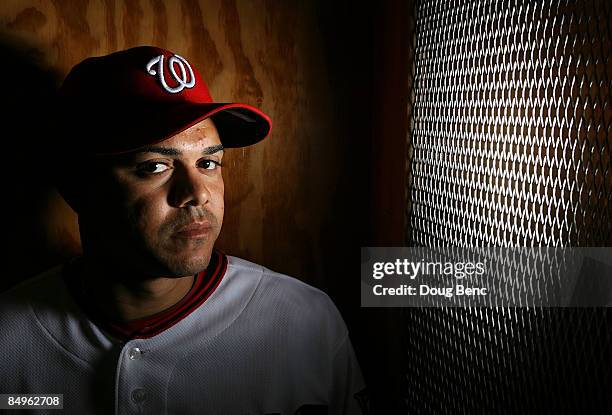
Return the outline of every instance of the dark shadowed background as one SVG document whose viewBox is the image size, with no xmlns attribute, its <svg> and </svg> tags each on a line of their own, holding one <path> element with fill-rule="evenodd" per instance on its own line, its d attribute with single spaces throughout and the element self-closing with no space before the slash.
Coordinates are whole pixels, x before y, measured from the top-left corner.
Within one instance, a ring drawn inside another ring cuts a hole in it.
<svg viewBox="0 0 612 415">
<path fill-rule="evenodd" d="M 227 253 L 254 261 L 323 289 L 332 297 L 346 320 L 370 390 L 373 413 L 611 413 L 612 320 L 609 309 L 373 309 L 359 308 L 360 246 L 436 245 L 477 240 L 486 244 L 513 241 L 536 245 L 603 246 L 612 244 L 612 107 L 610 99 L 612 71 L 612 3 L 606 0 L 478 1 L 463 2 L 390 0 L 379 2 L 304 0 L 6 0 L 0 3 L 0 79 L 4 102 L 2 116 L 4 263 L 0 291 L 80 252 L 76 218 L 47 181 L 55 163 L 43 149 L 55 139 L 48 129 L 52 93 L 71 67 L 84 58 L 149 43 L 175 51 L 199 68 L 217 101 L 240 101 L 260 107 L 275 121 L 270 139 L 249 148 L 228 151 L 225 158 L 226 216 L 218 246 Z M 505 181 L 489 181 L 488 168 L 507 175 L 517 170 L 524 207 Z M 452 204 L 470 197 L 473 186 L 490 189 L 460 206 Z M 458 147 L 473 156 L 457 162 Z M 507 137 L 520 126 L 522 134 Z"/>
</svg>

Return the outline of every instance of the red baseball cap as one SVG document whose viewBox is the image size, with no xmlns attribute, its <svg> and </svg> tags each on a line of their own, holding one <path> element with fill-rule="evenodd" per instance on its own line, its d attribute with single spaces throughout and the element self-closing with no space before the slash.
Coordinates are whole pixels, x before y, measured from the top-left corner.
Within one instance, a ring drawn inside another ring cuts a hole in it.
<svg viewBox="0 0 612 415">
<path fill-rule="evenodd" d="M 141 46 L 103 56 L 89 58 L 76 65 L 66 77 L 59 91 L 58 119 L 63 143 L 74 151 L 98 154 L 114 154 L 126 152 L 163 141 L 209 117 L 215 122 L 223 147 L 243 147 L 259 142 L 268 136 L 272 126 L 271 119 L 259 109 L 240 103 L 224 103 L 214 102 L 205 83 L 196 69 L 186 59 L 167 50 L 150 46 Z"/>
</svg>

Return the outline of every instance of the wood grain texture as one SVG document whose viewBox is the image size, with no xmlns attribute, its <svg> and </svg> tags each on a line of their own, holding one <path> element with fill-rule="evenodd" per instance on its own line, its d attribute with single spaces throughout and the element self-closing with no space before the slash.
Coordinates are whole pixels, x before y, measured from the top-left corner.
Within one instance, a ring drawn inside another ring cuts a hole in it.
<svg viewBox="0 0 612 415">
<path fill-rule="evenodd" d="M 26 53 L 27 63 L 42 77 L 51 77 L 56 86 L 73 65 L 87 57 L 144 44 L 154 44 L 174 51 L 188 58 L 203 74 L 216 100 L 245 102 L 260 107 L 272 117 L 274 124 L 272 135 L 267 141 L 249 148 L 228 151 L 224 172 L 226 183 L 226 213 L 223 231 L 218 246 L 225 251 L 263 264 L 271 268 L 321 285 L 322 272 L 320 264 L 322 229 L 334 221 L 330 208 L 344 161 L 343 140 L 335 121 L 335 107 L 316 20 L 319 2 L 209 0 L 13 0 L 0 3 L 0 32 L 3 48 Z M 21 179 L 17 174 L 15 187 L 26 185 L 36 188 L 38 199 L 32 201 L 39 219 L 21 238 L 14 251 L 25 250 L 34 261 L 16 266 L 17 278 L 26 277 L 79 251 L 79 240 L 75 216 L 45 181 L 18 184 Z M 33 239 L 41 240 L 37 248 L 45 252 L 33 252 L 27 242 Z M 24 136 L 21 143 L 31 141 L 36 137 Z"/>
</svg>

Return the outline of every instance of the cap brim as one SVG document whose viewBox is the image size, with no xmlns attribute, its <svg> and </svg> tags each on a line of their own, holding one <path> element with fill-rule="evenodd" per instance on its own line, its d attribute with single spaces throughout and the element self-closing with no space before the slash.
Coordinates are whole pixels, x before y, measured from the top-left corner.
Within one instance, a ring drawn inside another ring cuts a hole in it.
<svg viewBox="0 0 612 415">
<path fill-rule="evenodd" d="M 272 126 L 270 118 L 264 113 L 256 108 L 240 103 L 220 103 L 198 104 L 189 103 L 160 108 L 145 114 L 126 114 L 126 119 L 120 123 L 124 125 L 110 137 L 106 135 L 105 139 L 98 139 L 88 140 L 92 145 L 86 151 L 97 154 L 118 154 L 132 151 L 145 146 L 160 143 L 187 129 L 208 117 L 215 123 L 222 145 L 227 148 L 232 148 L 248 146 L 264 140 L 270 133 Z M 109 120 L 109 123 L 117 124 L 117 120 Z M 102 134 L 103 127 L 97 131 Z"/>
</svg>

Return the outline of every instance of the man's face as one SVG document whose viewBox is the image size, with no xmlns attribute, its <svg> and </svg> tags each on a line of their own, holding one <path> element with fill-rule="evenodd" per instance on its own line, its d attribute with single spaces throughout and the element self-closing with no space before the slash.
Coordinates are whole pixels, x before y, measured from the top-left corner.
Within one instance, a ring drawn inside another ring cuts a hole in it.
<svg viewBox="0 0 612 415">
<path fill-rule="evenodd" d="M 103 157 L 97 195 L 93 197 L 94 203 L 87 206 L 87 212 L 94 211 L 94 215 L 84 215 L 82 230 L 85 251 L 118 265 L 150 275 L 165 276 L 185 276 L 204 270 L 208 265 L 213 247 L 221 228 L 224 211 L 224 185 L 221 170 L 223 152 L 218 133 L 212 121 L 207 119 L 161 143 L 121 156 Z"/>
</svg>

